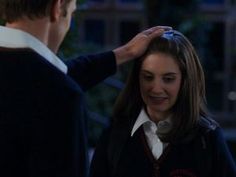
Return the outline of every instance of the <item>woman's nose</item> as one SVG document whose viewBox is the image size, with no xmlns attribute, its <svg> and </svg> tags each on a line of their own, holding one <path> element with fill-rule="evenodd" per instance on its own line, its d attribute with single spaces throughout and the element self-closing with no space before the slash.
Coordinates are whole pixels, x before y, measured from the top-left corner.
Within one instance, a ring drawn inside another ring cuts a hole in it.
<svg viewBox="0 0 236 177">
<path fill-rule="evenodd" d="M 152 92 L 157 93 L 163 92 L 163 83 L 161 81 L 157 80 L 153 82 L 151 88 Z"/>
</svg>

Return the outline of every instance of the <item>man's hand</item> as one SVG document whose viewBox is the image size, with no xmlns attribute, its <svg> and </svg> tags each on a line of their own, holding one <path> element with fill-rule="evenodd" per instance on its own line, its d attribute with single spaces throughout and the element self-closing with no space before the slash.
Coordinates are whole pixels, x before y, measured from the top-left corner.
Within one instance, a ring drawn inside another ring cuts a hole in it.
<svg viewBox="0 0 236 177">
<path fill-rule="evenodd" d="M 165 31 L 170 30 L 173 28 L 166 26 L 156 26 L 143 31 L 139 33 L 132 39 L 126 44 L 113 50 L 113 51 L 115 54 L 117 65 L 118 65 L 136 58 L 141 56 L 146 50 L 148 46 L 152 39 L 158 36 L 161 36 L 164 32 Z"/>
</svg>

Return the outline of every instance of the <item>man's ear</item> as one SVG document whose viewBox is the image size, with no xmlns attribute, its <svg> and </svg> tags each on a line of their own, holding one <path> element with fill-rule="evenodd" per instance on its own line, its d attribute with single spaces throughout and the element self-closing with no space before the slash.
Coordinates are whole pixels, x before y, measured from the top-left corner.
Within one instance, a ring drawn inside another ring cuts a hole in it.
<svg viewBox="0 0 236 177">
<path fill-rule="evenodd" d="M 53 22 L 58 21 L 59 19 L 62 14 L 62 7 L 61 9 L 64 0 L 53 0 L 50 12 L 50 21 Z"/>
</svg>

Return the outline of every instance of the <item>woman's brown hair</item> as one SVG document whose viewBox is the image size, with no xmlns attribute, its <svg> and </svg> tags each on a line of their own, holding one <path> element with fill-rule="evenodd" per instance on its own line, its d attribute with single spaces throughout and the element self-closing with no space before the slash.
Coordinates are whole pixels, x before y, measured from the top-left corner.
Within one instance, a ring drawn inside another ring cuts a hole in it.
<svg viewBox="0 0 236 177">
<path fill-rule="evenodd" d="M 139 79 L 139 74 L 142 62 L 149 55 L 155 53 L 162 53 L 167 54 L 173 57 L 177 62 L 182 74 L 181 88 L 180 89 L 177 100 L 175 104 L 172 109 L 172 118 L 173 126 L 171 131 L 164 136 L 163 140 L 168 142 L 175 141 L 184 137 L 190 132 L 192 131 L 200 117 L 207 115 L 206 107 L 205 94 L 205 84 L 204 73 L 201 64 L 194 48 L 188 39 L 184 35 L 177 31 L 173 30 L 165 33 L 160 37 L 153 39 L 144 55 L 140 58 L 134 61 L 133 67 L 130 73 L 126 84 L 124 89 L 120 94 L 115 104 L 113 112 L 113 119 L 115 124 L 124 124 L 124 125 L 128 123 L 133 124 L 139 114 L 141 109 L 145 106 L 140 94 Z"/>
</svg>

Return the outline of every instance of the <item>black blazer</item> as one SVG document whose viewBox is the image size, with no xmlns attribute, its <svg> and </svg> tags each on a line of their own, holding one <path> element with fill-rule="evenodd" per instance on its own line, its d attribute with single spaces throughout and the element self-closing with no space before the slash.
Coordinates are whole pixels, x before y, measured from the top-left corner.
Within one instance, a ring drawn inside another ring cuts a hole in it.
<svg viewBox="0 0 236 177">
<path fill-rule="evenodd" d="M 92 56 L 80 57 L 67 63 L 68 67 L 68 75 L 63 73 L 39 55 L 28 49 L 0 49 L 0 177 L 85 177 L 87 173 L 87 150 L 86 129 L 85 125 L 86 117 L 86 109 L 84 105 L 84 99 L 83 92 L 116 71 L 115 57 L 113 53 L 109 52 Z"/>
</svg>

